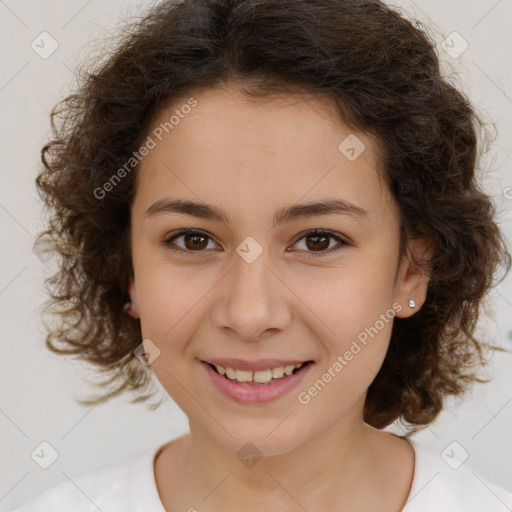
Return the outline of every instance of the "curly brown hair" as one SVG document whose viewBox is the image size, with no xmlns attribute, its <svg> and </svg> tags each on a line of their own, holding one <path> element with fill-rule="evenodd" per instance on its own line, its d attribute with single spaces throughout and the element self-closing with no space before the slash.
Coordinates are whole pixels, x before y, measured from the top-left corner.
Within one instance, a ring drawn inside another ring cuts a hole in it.
<svg viewBox="0 0 512 512">
<path fill-rule="evenodd" d="M 430 262 L 416 261 L 430 272 L 430 282 L 424 307 L 408 319 L 395 318 L 388 353 L 366 396 L 364 421 L 380 430 L 398 419 L 410 424 L 411 432 L 434 421 L 447 395 L 460 396 L 478 378 L 477 369 L 486 363 L 483 348 L 498 348 L 475 338 L 476 326 L 486 293 L 495 283 L 498 267 L 510 270 L 511 256 L 494 218 L 495 208 L 479 184 L 476 176 L 478 135 L 485 125 L 463 93 L 442 76 L 433 38 L 395 10 L 376 0 L 186 0 L 161 2 L 143 17 L 129 23 L 115 47 L 92 69 L 80 75 L 77 91 L 56 105 L 51 114 L 53 138 L 41 151 L 44 166 L 36 180 L 38 190 L 51 214 L 48 229 L 39 235 L 52 240 L 60 262 L 58 271 L 46 281 L 51 298 L 46 311 L 59 316 L 60 324 L 49 330 L 46 346 L 55 353 L 76 355 L 110 376 L 100 386 L 112 385 L 105 394 L 81 401 L 84 405 L 102 402 L 126 390 L 138 391 L 132 402 L 147 400 L 153 393 L 140 396 L 152 383 L 151 372 L 137 361 L 133 352 L 142 341 L 140 322 L 125 313 L 129 279 L 133 274 L 130 247 L 130 206 L 134 197 L 137 165 L 99 198 L 98 190 L 137 152 L 155 115 L 178 95 L 238 80 L 249 97 L 304 93 L 322 94 L 333 100 L 339 117 L 347 126 L 374 135 L 383 148 L 382 176 L 398 206 L 401 223 L 401 255 L 408 239 L 428 238 L 435 248 Z"/>
</svg>

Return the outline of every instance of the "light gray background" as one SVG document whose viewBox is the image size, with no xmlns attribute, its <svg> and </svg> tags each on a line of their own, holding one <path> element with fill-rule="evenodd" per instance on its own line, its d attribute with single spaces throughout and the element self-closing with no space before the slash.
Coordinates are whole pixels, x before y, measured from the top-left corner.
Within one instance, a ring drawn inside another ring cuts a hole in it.
<svg viewBox="0 0 512 512">
<path fill-rule="evenodd" d="M 42 281 L 51 269 L 52 261 L 44 263 L 32 251 L 33 237 L 42 228 L 40 206 L 33 182 L 39 166 L 39 152 L 49 133 L 48 115 L 51 107 L 69 91 L 74 82 L 72 70 L 87 54 L 84 44 L 115 29 L 117 21 L 126 15 L 140 13 L 150 2 L 99 0 L 0 0 L 0 36 L 2 57 L 0 73 L 0 111 L 2 115 L 1 131 L 0 196 L 1 249 L 0 256 L 1 374 L 0 401 L 0 510 L 8 510 L 25 502 L 57 483 L 123 460 L 180 435 L 188 430 L 187 418 L 170 399 L 157 411 L 149 411 L 142 405 L 130 405 L 124 397 L 93 408 L 82 407 L 73 400 L 91 390 L 82 379 L 91 374 L 82 364 L 48 352 L 44 345 L 44 332 L 40 314 L 43 298 Z M 434 30 L 446 71 L 458 71 L 463 87 L 488 121 L 495 121 L 499 134 L 495 146 L 484 162 L 488 169 L 485 185 L 500 210 L 499 220 L 510 242 L 512 238 L 512 200 L 505 197 L 506 187 L 512 187 L 511 157 L 512 79 L 511 53 L 512 47 L 512 0 L 406 0 L 393 2 Z M 493 383 L 478 386 L 461 402 L 454 401 L 435 424 L 414 437 L 441 453 L 455 440 L 469 455 L 467 463 L 488 479 L 512 490 L 512 354 L 496 354 L 490 372 Z M 496 318 L 481 323 L 482 327 L 508 349 L 512 349 L 512 280 L 510 276 L 489 297 Z M 43 441 L 48 441 L 60 457 L 45 471 L 33 461 L 30 454 Z M 443 51 L 440 41 L 454 31 L 459 32 L 470 47 L 455 60 Z M 49 58 L 43 60 L 30 46 L 42 31 L 48 31 L 60 46 Z"/>
</svg>

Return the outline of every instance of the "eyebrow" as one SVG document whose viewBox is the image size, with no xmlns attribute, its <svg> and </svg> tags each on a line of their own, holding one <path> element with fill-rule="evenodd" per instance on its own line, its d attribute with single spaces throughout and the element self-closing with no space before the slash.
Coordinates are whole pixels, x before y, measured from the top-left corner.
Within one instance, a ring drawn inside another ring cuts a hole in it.
<svg viewBox="0 0 512 512">
<path fill-rule="evenodd" d="M 273 218 L 274 226 L 302 218 L 330 214 L 339 214 L 346 215 L 360 220 L 368 218 L 368 211 L 348 201 L 336 198 L 323 200 L 319 202 L 313 202 L 286 206 L 277 211 Z M 229 225 L 229 218 L 224 210 L 215 206 L 204 203 L 181 199 L 163 198 L 156 202 L 146 210 L 146 216 L 151 216 L 169 213 L 178 213 L 206 219 L 214 219 Z"/>
</svg>

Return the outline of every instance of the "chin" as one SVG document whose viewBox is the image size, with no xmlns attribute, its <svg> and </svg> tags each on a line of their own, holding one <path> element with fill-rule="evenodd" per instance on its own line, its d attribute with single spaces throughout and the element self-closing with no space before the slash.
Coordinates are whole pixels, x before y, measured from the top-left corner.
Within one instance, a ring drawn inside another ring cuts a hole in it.
<svg viewBox="0 0 512 512">
<path fill-rule="evenodd" d="M 272 427 L 268 428 L 246 428 L 242 425 L 237 428 L 229 428 L 229 432 L 233 437 L 221 429 L 222 433 L 216 432 L 216 436 L 211 433 L 209 434 L 220 445 L 226 450 L 231 452 L 242 458 L 246 456 L 252 455 L 256 457 L 265 456 L 274 456 L 283 454 L 293 450 L 305 442 L 306 438 L 304 434 L 300 434 L 294 429 L 290 425 L 286 428 L 278 423 L 283 420 L 272 421 Z M 251 420 L 251 423 L 257 422 L 259 420 Z"/>
</svg>

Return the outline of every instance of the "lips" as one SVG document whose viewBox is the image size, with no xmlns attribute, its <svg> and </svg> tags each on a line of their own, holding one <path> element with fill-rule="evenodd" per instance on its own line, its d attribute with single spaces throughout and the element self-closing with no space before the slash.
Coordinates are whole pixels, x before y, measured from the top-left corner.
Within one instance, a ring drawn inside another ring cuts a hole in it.
<svg viewBox="0 0 512 512">
<path fill-rule="evenodd" d="M 202 360 L 198 360 L 212 384 L 219 391 L 225 396 L 236 402 L 247 404 L 259 404 L 276 400 L 290 393 L 292 389 L 296 388 L 299 384 L 313 369 L 315 365 L 314 361 L 310 360 L 304 361 L 304 364 L 289 375 L 284 375 L 282 378 L 274 379 L 267 383 L 241 382 L 229 378 L 218 373 L 213 364 Z M 264 365 L 271 364 L 282 364 L 296 362 L 291 360 L 274 360 L 268 359 L 254 362 L 252 367 L 261 367 L 262 361 Z M 233 364 L 233 361 L 241 361 L 234 359 L 215 360 Z M 256 370 L 257 373 L 262 370 Z M 302 361 L 295 364 L 303 363 Z"/>
</svg>

